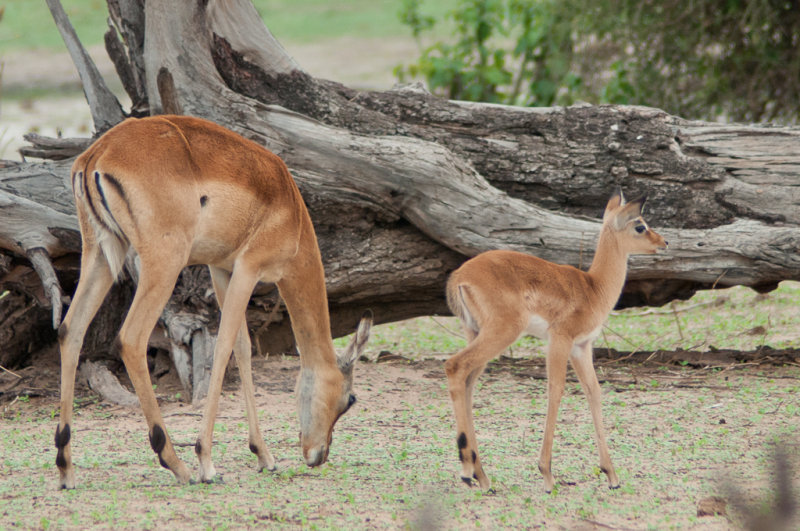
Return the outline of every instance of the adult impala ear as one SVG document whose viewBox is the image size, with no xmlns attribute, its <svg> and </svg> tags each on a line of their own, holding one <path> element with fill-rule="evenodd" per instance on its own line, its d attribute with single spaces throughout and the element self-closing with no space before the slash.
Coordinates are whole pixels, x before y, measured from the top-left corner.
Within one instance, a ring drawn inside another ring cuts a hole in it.
<svg viewBox="0 0 800 531">
<path fill-rule="evenodd" d="M 362 354 L 365 349 L 370 333 L 373 322 L 373 315 L 370 309 L 363 314 L 356 331 L 343 353 L 337 356 L 337 363 L 340 370 L 346 374 L 352 372 L 355 363 Z"/>
<path fill-rule="evenodd" d="M 621 187 L 618 187 L 614 194 L 611 197 L 608 202 L 604 213 L 603 220 L 606 221 L 610 216 L 612 212 L 621 206 L 626 204 L 626 203 Z"/>
</svg>

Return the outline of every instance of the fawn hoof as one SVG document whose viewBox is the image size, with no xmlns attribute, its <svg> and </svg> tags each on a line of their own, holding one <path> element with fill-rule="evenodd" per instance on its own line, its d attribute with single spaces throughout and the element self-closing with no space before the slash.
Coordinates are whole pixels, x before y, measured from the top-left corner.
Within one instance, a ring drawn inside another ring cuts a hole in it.
<svg viewBox="0 0 800 531">
<path fill-rule="evenodd" d="M 201 482 L 205 484 L 224 484 L 224 481 L 222 476 L 220 475 L 216 475 L 208 478 L 201 478 Z"/>
<path fill-rule="evenodd" d="M 616 490 L 620 488 L 620 484 L 616 484 L 614 485 L 609 485 L 609 489 L 612 490 Z"/>
</svg>

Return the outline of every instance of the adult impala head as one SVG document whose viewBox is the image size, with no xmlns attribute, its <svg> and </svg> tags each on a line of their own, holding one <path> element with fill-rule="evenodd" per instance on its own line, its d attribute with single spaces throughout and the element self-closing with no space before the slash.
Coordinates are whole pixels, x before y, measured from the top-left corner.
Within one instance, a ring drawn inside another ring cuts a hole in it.
<svg viewBox="0 0 800 531">
<path fill-rule="evenodd" d="M 74 161 L 72 183 L 83 242 L 80 281 L 59 333 L 61 352 L 61 413 L 55 439 L 62 489 L 75 487 L 70 440 L 75 372 L 85 331 L 120 271 L 129 248 L 138 253 L 140 268 L 136 294 L 119 335 L 120 352 L 147 420 L 151 445 L 161 464 L 183 482 L 189 481 L 189 470 L 174 452 L 152 389 L 146 361 L 147 341 L 184 265 L 207 264 L 222 311 L 206 405 L 195 449 L 200 465 L 200 481 L 212 481 L 215 472 L 211 458 L 212 435 L 225 368 L 233 349 L 241 376 L 249 428 L 249 448 L 258 458 L 259 470 L 276 466 L 258 427 L 251 370 L 251 345 L 244 314 L 253 288 L 260 281 L 276 284 L 290 315 L 292 327 L 301 357 L 299 408 L 304 456 L 309 464 L 320 464 L 327 458 L 333 425 L 352 403 L 352 367 L 365 345 L 371 319 L 362 320 L 357 337 L 339 363 L 332 344 L 323 266 L 312 223 L 300 193 L 283 161 L 262 147 L 214 123 L 181 115 L 127 120 L 111 129 Z"/>
<path fill-rule="evenodd" d="M 373 315 L 368 311 L 362 318 L 357 330 L 343 353 L 337 357 L 337 371 L 329 370 L 325 373 L 303 366 L 298 377 L 296 388 L 300 426 L 300 443 L 306 463 L 310 466 L 316 466 L 326 462 L 331 445 L 333 429 L 336 422 L 356 401 L 356 397 L 352 390 L 354 364 L 363 351 L 369 336 Z"/>
<path fill-rule="evenodd" d="M 620 191 L 608 201 L 594 259 L 588 273 L 570 266 L 558 265 L 533 256 L 511 251 L 490 251 L 476 256 L 454 271 L 447 284 L 447 299 L 452 312 L 461 319 L 469 344 L 446 362 L 445 367 L 458 430 L 457 445 L 462 466 L 462 479 L 470 485 L 475 478 L 483 489 L 489 489 L 490 482 L 482 467 L 478 453 L 472 415 L 472 396 L 475 382 L 487 363 L 525 333 L 548 340 L 547 364 L 548 400 L 544 437 L 538 465 L 544 477 L 546 491 L 551 491 L 555 483 L 551 470 L 551 452 L 557 413 L 565 385 L 567 360 L 571 362 L 587 396 L 595 428 L 600 457 L 600 468 L 607 476 L 611 488 L 620 486 L 605 441 L 600 406 L 600 388 L 592 363 L 592 343 L 619 297 L 625 280 L 628 255 L 633 254 L 650 254 L 666 248 L 667 244 L 662 237 L 650 229 L 642 218 L 643 197 L 627 203 Z"/>
</svg>

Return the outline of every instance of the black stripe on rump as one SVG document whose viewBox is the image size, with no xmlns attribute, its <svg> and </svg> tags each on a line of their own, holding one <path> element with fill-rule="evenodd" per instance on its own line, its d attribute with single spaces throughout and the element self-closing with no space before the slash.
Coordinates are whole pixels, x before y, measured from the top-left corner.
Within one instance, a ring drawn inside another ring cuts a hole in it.
<svg viewBox="0 0 800 531">
<path fill-rule="evenodd" d="M 84 193 L 84 199 L 90 210 L 93 218 L 103 229 L 109 232 L 113 232 L 110 227 L 108 227 L 101 217 L 100 217 L 89 192 L 88 178 L 85 172 L 82 181 L 82 186 Z"/>
<path fill-rule="evenodd" d="M 124 203 L 130 217 L 133 221 L 133 214 L 130 203 L 129 199 L 121 183 L 112 174 L 108 173 L 103 173 L 104 179 L 113 187 Z"/>
<path fill-rule="evenodd" d="M 96 187 L 100 196 L 102 204 L 104 208 L 108 213 L 116 224 L 113 214 L 110 210 L 105 193 L 104 194 L 103 188 L 100 182 L 100 177 L 101 175 L 99 171 L 95 171 L 94 174 Z"/>
</svg>

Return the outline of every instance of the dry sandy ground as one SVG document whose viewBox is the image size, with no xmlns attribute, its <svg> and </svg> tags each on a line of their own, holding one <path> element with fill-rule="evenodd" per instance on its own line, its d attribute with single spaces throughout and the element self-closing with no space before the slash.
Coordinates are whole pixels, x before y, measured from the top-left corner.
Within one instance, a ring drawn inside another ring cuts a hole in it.
<svg viewBox="0 0 800 531">
<path fill-rule="evenodd" d="M 58 364 L 53 351 L 19 373 L 23 383 L 15 384 L 15 376 L 0 373 L 0 455 L 0 526 L 40 527 L 44 519 L 60 528 L 163 527 L 186 529 L 201 527 L 243 528 L 261 524 L 330 528 L 442 528 L 653 529 L 736 529 L 724 516 L 698 516 L 698 508 L 722 492 L 722 483 L 733 483 L 753 499 L 764 499 L 770 465 L 764 443 L 780 432 L 797 440 L 800 408 L 797 400 L 800 376 L 796 367 L 751 366 L 685 370 L 678 365 L 604 364 L 598 371 L 604 383 L 604 411 L 611 450 L 623 487 L 610 492 L 596 464 L 596 449 L 584 396 L 572 377 L 561 408 L 555 443 L 554 466 L 560 490 L 553 496 L 544 495 L 535 465 L 544 421 L 545 393 L 542 358 L 493 364 L 479 382 L 475 403 L 476 425 L 482 459 L 497 491 L 493 496 L 465 487 L 459 479 L 452 411 L 440 360 L 412 362 L 394 357 L 383 363 L 360 362 L 356 377 L 357 404 L 337 425 L 329 464 L 309 470 L 300 463 L 293 389 L 298 367 L 297 358 L 254 359 L 261 429 L 279 464 L 277 473 L 255 474 L 253 456 L 248 452 L 241 397 L 235 375 L 226 386 L 215 432 L 215 465 L 226 481 L 222 485 L 179 487 L 158 464 L 147 443 L 144 419 L 139 409 L 106 405 L 87 389 L 81 387 L 73 429 L 79 488 L 68 496 L 57 492 L 52 435 L 56 421 Z M 167 426 L 188 466 L 196 468 L 192 447 L 202 411 L 177 399 L 177 379 L 169 372 L 155 382 Z M 27 388 L 32 398 L 8 401 L 20 388 Z M 800 469 L 794 468 L 795 486 L 800 478 Z"/>
</svg>

